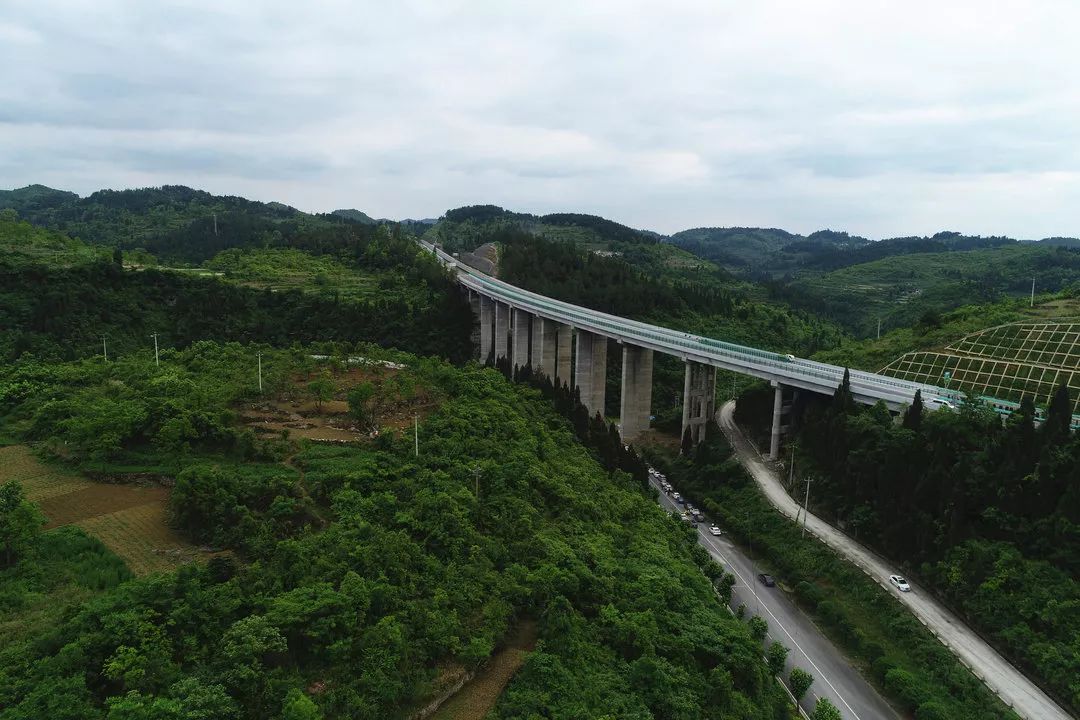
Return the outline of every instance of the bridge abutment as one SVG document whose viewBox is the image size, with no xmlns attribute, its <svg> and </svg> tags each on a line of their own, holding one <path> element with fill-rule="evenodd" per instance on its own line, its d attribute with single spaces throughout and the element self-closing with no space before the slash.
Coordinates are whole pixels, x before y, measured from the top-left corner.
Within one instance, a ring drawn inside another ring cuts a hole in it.
<svg viewBox="0 0 1080 720">
<path fill-rule="evenodd" d="M 685 368 L 682 425 L 682 438 L 690 430 L 692 443 L 696 445 L 705 439 L 706 429 L 715 412 L 715 395 L 716 367 L 691 361 L 687 361 Z"/>
<path fill-rule="evenodd" d="M 577 334 L 577 348 L 575 374 L 575 385 L 579 392 L 581 402 L 588 410 L 591 417 L 598 412 L 603 416 L 606 396 L 607 337 L 578 329 Z"/>
<path fill-rule="evenodd" d="M 620 432 L 623 442 L 629 443 L 635 440 L 649 428 L 651 412 L 653 357 L 653 349 L 623 343 L 623 362 L 621 384 Z"/>
</svg>

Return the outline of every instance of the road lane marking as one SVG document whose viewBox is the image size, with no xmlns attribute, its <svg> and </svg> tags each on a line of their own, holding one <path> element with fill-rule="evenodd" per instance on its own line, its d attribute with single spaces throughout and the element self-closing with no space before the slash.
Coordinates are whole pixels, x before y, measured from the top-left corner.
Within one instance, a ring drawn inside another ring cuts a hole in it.
<svg viewBox="0 0 1080 720">
<path fill-rule="evenodd" d="M 699 527 L 698 532 L 699 539 L 704 540 L 703 544 L 731 568 L 732 572 L 739 578 L 750 591 L 758 602 L 759 607 L 763 608 L 770 616 L 798 650 L 849 711 L 855 720 L 862 720 L 843 696 L 797 642 L 786 628 L 766 605 L 762 603 L 754 585 L 746 581 L 736 567 L 716 544 L 713 538 Z M 661 488 L 657 488 L 660 493 L 662 509 L 666 504 L 662 500 L 667 500 L 673 510 L 678 512 L 678 505 L 666 495 Z M 657 487 L 652 481 L 650 478 L 650 486 Z"/>
</svg>

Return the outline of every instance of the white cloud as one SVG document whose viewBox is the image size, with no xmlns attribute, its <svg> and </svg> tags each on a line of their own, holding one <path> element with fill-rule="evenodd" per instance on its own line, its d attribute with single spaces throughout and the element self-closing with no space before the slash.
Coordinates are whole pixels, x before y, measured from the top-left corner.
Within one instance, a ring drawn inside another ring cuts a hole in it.
<svg viewBox="0 0 1080 720">
<path fill-rule="evenodd" d="M 493 202 L 520 210 L 596 212 L 638 226 L 670 231 L 701 225 L 770 225 L 804 232 L 828 226 L 878 237 L 949 229 L 1026 237 L 1080 233 L 1075 207 L 1080 196 L 1080 59 L 1070 35 L 1080 20 L 1080 5 L 1068 1 L 928 2 L 762 0 L 758 2 L 604 0 L 567 3 L 458 0 L 447 2 L 170 2 L 41 0 L 8 5 L 0 29 L 0 163 L 0 187 L 40 182 L 85 193 L 98 188 L 174 183 L 286 202 L 312 211 L 355 206 L 382 217 L 432 216 L 459 204 Z"/>
</svg>

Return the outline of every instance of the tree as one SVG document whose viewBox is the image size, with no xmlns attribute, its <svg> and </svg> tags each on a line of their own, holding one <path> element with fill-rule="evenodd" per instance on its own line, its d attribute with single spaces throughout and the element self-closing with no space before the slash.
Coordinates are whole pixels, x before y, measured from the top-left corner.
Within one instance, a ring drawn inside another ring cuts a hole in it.
<svg viewBox="0 0 1080 720">
<path fill-rule="evenodd" d="M 38 506 L 25 498 L 21 484 L 16 481 L 11 481 L 0 485 L 0 569 L 13 566 L 18 560 L 32 549 L 35 538 L 46 521 Z"/>
<path fill-rule="evenodd" d="M 759 616 L 756 615 L 750 618 L 749 623 L 750 633 L 753 638 L 759 642 L 764 640 L 768 631 L 768 622 Z"/>
<path fill-rule="evenodd" d="M 347 398 L 350 413 L 360 424 L 372 425 L 376 423 L 372 405 L 372 400 L 375 394 L 375 386 L 370 382 L 364 382 L 349 391 Z"/>
<path fill-rule="evenodd" d="M 797 667 L 793 667 L 789 675 L 789 683 L 791 691 L 797 701 L 801 700 L 812 684 L 814 679 L 812 675 L 801 668 Z"/>
<path fill-rule="evenodd" d="M 119 267 L 122 267 L 123 263 L 123 253 L 121 248 L 118 245 L 114 250 L 112 255 L 113 263 Z"/>
<path fill-rule="evenodd" d="M 855 408 L 855 402 L 851 391 L 850 370 L 846 367 L 841 383 L 837 388 L 834 394 L 832 406 L 834 414 L 838 415 L 854 413 Z"/>
<path fill-rule="evenodd" d="M 329 378 L 323 377 L 309 383 L 307 387 L 308 391 L 315 403 L 317 411 L 321 411 L 323 403 L 333 399 L 335 388 L 334 384 Z"/>
<path fill-rule="evenodd" d="M 781 643 L 775 640 L 769 647 L 766 654 L 766 660 L 770 671 L 774 676 L 778 676 L 783 670 L 790 649 L 786 647 Z"/>
<path fill-rule="evenodd" d="M 297 688 L 292 688 L 286 696 L 282 709 L 281 720 L 322 720 L 322 714 L 316 705 L 307 695 Z"/>
<path fill-rule="evenodd" d="M 693 449 L 693 444 L 692 431 L 690 426 L 687 426 L 682 436 L 681 449 L 681 454 L 688 457 L 691 453 Z"/>
<path fill-rule="evenodd" d="M 717 591 L 725 604 L 730 604 L 733 588 L 736 583 L 736 579 L 734 575 L 730 573 L 724 573 L 719 579 L 714 582 Z"/>
<path fill-rule="evenodd" d="M 921 395 L 921 390 L 916 390 L 912 403 L 907 409 L 904 414 L 902 425 L 904 428 L 918 432 L 921 425 L 923 407 L 923 403 Z"/>
<path fill-rule="evenodd" d="M 842 716 L 840 712 L 832 702 L 823 697 L 818 699 L 813 712 L 811 716 L 811 720 L 842 720 Z"/>
<path fill-rule="evenodd" d="M 1072 408 L 1068 385 L 1063 381 L 1050 400 L 1043 429 L 1044 433 L 1050 442 L 1061 442 L 1063 438 L 1068 436 L 1071 422 Z"/>
</svg>

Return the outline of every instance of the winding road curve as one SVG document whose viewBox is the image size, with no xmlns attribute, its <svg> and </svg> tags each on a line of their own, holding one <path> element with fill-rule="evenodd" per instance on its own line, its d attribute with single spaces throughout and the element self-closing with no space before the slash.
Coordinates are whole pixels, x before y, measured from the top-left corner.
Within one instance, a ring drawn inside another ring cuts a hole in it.
<svg viewBox="0 0 1080 720">
<path fill-rule="evenodd" d="M 888 583 L 888 577 L 896 571 L 894 566 L 813 514 L 808 514 L 806 529 L 843 557 L 857 566 L 906 606 L 965 665 L 1018 714 L 1028 720 L 1074 720 L 1071 716 L 957 617 L 927 593 L 912 583 L 912 592 L 901 593 Z M 743 434 L 734 421 L 735 402 L 727 401 L 718 412 L 718 422 L 740 460 L 771 503 L 782 513 L 793 519 L 801 510 L 753 445 Z"/>
</svg>

